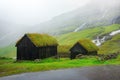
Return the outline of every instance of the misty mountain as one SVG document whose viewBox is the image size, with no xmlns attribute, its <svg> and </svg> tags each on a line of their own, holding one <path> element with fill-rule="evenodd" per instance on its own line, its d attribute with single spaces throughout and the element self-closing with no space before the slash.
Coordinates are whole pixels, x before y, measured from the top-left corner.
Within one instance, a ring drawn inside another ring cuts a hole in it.
<svg viewBox="0 0 120 80">
<path fill-rule="evenodd" d="M 115 3 L 107 5 L 106 3 L 106 5 L 102 3 L 92 3 L 92 2 L 75 10 L 69 11 L 71 12 L 64 13 L 60 15 L 53 17 L 52 19 L 42 23 L 38 23 L 37 25 L 31 26 L 25 26 L 27 25 L 13 23 L 0 19 L 0 46 L 4 46 L 10 44 L 10 43 L 14 43 L 22 36 L 26 33 L 34 32 L 35 33 L 47 33 L 53 35 L 58 35 L 73 32 L 77 32 L 83 29 L 89 28 L 92 27 L 107 26 L 105 25 L 117 24 L 115 23 L 119 24 L 120 22 L 120 3 Z"/>
<path fill-rule="evenodd" d="M 93 27 L 104 26 L 112 24 L 119 23 L 120 9 L 120 5 L 118 4 L 117 4 L 113 6 L 109 5 L 105 6 L 103 6 L 100 4 L 89 4 L 89 5 L 82 7 L 79 8 L 70 12 L 66 13 L 63 14 L 55 17 L 53 19 L 43 23 L 39 24 L 35 26 L 34 25 L 34 30 L 36 27 L 36 31 L 41 32 L 45 32 L 55 34 L 61 34 L 71 32 L 75 30 L 77 28 L 84 24 L 87 24 L 85 25 L 81 28 L 80 29 L 88 28 L 89 27 Z M 42 28 L 38 28 L 41 26 L 42 26 Z"/>
<path fill-rule="evenodd" d="M 28 31 L 26 30 L 28 29 L 23 29 L 20 27 L 25 25 L 16 24 L 11 23 L 3 20 L 0 20 L 0 47 L 3 46 L 9 45 L 9 44 L 17 42 L 15 41 L 19 39 L 17 38 L 21 38 L 19 37 L 21 36 Z M 27 26 L 25 26 L 25 27 L 26 27 Z M 18 27 L 19 27 L 19 28 L 18 29 Z"/>
<path fill-rule="evenodd" d="M 113 23 L 120 24 L 120 16 L 117 17 L 117 18 L 113 20 Z"/>
<path fill-rule="evenodd" d="M 2 36 L 9 32 L 10 31 L 6 28 L 11 25 L 9 24 L 11 23 L 5 22 L 7 21 L 0 20 L 0 36 Z"/>
</svg>

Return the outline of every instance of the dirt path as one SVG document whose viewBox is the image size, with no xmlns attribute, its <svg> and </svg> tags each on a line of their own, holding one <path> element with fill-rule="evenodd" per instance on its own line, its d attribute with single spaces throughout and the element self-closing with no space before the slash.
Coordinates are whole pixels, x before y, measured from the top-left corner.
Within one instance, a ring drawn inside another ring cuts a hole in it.
<svg viewBox="0 0 120 80">
<path fill-rule="evenodd" d="M 92 67 L 76 68 L 71 69 L 55 70 L 41 72 L 27 73 L 26 73 L 15 75 L 5 77 L 1 77 L 0 80 L 120 80 L 120 66 L 112 66 L 108 65 L 110 66 L 106 66 Z"/>
</svg>

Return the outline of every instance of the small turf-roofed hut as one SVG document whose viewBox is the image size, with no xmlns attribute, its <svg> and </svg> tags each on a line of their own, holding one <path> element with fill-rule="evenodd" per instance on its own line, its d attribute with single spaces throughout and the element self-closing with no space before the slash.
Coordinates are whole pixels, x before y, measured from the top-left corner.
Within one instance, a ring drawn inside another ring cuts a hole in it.
<svg viewBox="0 0 120 80">
<path fill-rule="evenodd" d="M 30 60 L 39 59 L 43 59 L 49 57 L 58 55 L 57 54 L 57 46 L 58 44 L 56 39 L 51 36 L 47 35 L 48 34 L 44 34 L 30 33 L 32 34 L 28 33 L 30 34 L 26 34 L 16 43 L 17 51 L 17 60 Z"/>
<path fill-rule="evenodd" d="M 70 58 L 73 59 L 79 54 L 86 55 L 97 55 L 97 52 L 98 48 L 91 40 L 87 39 L 82 39 L 84 40 L 80 40 L 76 43 L 74 45 L 70 50 L 71 54 L 70 52 Z"/>
</svg>

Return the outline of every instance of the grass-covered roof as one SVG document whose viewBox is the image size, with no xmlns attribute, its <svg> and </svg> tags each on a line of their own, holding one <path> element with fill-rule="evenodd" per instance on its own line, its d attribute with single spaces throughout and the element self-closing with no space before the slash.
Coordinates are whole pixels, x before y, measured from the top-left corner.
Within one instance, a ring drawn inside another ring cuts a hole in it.
<svg viewBox="0 0 120 80">
<path fill-rule="evenodd" d="M 76 43 L 78 43 L 84 47 L 88 52 L 93 51 L 97 51 L 98 49 L 98 47 L 89 39 L 83 39 L 81 40 L 80 40 Z"/>
<path fill-rule="evenodd" d="M 58 45 L 57 40 L 53 37 L 47 34 L 43 34 L 33 33 L 28 33 L 24 35 L 27 36 L 36 47 L 49 46 L 54 46 Z"/>
</svg>

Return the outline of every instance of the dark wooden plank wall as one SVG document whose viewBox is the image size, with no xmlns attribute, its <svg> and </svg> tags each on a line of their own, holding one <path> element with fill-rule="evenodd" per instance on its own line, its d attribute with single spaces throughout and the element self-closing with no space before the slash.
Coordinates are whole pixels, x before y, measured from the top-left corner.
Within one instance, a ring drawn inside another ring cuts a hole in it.
<svg viewBox="0 0 120 80">
<path fill-rule="evenodd" d="M 71 50 L 72 53 L 76 53 L 87 54 L 87 50 L 83 48 L 80 44 L 76 44 Z"/>
<path fill-rule="evenodd" d="M 76 44 L 72 47 L 70 51 L 71 51 L 70 56 L 71 59 L 73 59 L 77 56 L 76 55 L 80 54 L 87 55 L 88 51 L 87 53 L 87 49 L 86 51 L 81 45 L 77 43 L 78 44 Z"/>
<path fill-rule="evenodd" d="M 42 47 L 38 48 L 39 50 L 39 58 L 41 59 L 53 56 L 57 55 L 57 46 L 49 46 L 47 47 Z"/>
<path fill-rule="evenodd" d="M 32 43 L 27 36 L 24 36 L 21 41 L 17 44 L 17 60 L 29 60 L 33 59 L 35 55 L 34 56 L 33 52 L 36 52 L 36 48 L 35 47 Z"/>
</svg>

